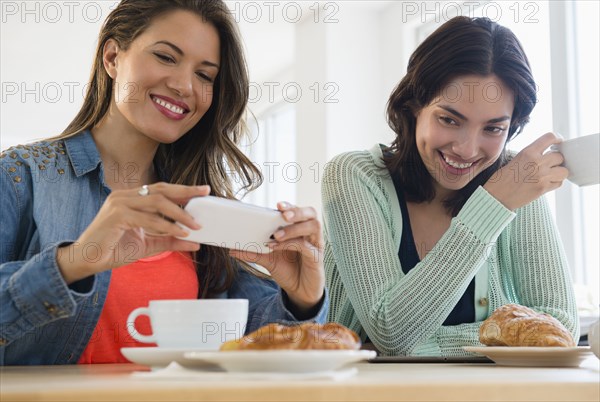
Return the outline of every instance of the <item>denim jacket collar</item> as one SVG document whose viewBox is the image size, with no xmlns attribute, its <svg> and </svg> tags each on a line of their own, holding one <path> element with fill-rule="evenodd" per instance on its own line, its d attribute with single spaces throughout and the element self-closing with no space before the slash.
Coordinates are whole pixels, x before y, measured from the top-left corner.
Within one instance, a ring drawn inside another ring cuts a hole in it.
<svg viewBox="0 0 600 402">
<path fill-rule="evenodd" d="M 64 140 L 66 149 L 72 166 L 77 177 L 84 175 L 96 169 L 102 161 L 93 138 L 89 130 L 85 130 L 79 134 Z"/>
<path fill-rule="evenodd" d="M 66 151 L 76 176 L 79 177 L 84 175 L 93 171 L 103 164 L 95 142 L 90 130 L 85 130 L 80 133 L 68 138 L 64 140 Z M 170 176 L 167 170 L 158 164 L 155 159 L 154 164 L 160 180 L 164 181 L 168 181 Z"/>
</svg>

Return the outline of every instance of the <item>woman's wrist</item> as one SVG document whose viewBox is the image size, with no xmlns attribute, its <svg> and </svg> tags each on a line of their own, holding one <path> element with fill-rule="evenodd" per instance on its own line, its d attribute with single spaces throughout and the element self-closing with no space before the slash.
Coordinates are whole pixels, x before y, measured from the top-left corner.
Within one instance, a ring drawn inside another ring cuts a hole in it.
<svg viewBox="0 0 600 402">
<path fill-rule="evenodd" d="M 514 211 L 518 207 L 511 204 L 510 199 L 510 191 L 507 191 L 506 187 L 498 184 L 494 182 L 486 182 L 483 187 L 487 192 L 499 202 L 503 204 L 505 207 L 511 211 Z"/>
<path fill-rule="evenodd" d="M 300 320 L 304 320 L 309 319 L 317 315 L 322 306 L 325 296 L 325 292 L 324 288 L 320 296 L 320 297 L 307 300 L 300 298 L 294 297 L 288 293 L 284 291 L 283 293 L 284 297 L 284 302 L 287 306 L 290 311 L 296 318 Z"/>
<path fill-rule="evenodd" d="M 94 275 L 92 271 L 81 258 L 81 253 L 77 252 L 76 242 L 67 245 L 58 247 L 56 255 L 56 262 L 60 272 L 67 285 L 71 284 L 89 276 Z"/>
</svg>

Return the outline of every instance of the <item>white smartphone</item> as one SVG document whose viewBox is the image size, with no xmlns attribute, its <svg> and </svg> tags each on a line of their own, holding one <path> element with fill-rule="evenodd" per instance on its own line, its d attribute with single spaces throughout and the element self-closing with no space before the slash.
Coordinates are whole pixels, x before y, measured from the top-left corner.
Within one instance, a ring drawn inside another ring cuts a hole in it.
<svg viewBox="0 0 600 402">
<path fill-rule="evenodd" d="M 209 245 L 245 251 L 251 251 L 261 253 L 269 253 L 273 251 L 265 245 L 272 240 L 271 236 L 279 229 L 287 225 L 280 211 L 244 203 L 240 201 L 211 196 L 192 198 L 184 209 L 203 227 L 197 231 L 186 227 L 184 228 L 190 232 L 189 236 L 181 239 Z"/>
</svg>

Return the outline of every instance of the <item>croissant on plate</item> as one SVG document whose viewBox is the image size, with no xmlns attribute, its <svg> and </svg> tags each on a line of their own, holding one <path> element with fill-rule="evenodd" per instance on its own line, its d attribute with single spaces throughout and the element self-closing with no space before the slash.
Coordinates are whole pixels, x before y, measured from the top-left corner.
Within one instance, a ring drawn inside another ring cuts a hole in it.
<svg viewBox="0 0 600 402">
<path fill-rule="evenodd" d="M 556 318 L 544 313 L 539 313 L 527 307 L 516 304 L 507 304 L 496 309 L 481 325 L 479 333 L 480 342 L 485 345 L 492 346 L 525 346 L 548 347 L 572 347 L 577 346 L 570 333 Z"/>
<path fill-rule="evenodd" d="M 323 325 L 315 323 L 305 323 L 300 325 L 288 326 L 277 324 L 271 324 L 264 326 L 240 339 L 228 341 L 221 345 L 220 351 L 245 350 L 274 350 L 289 349 L 308 350 L 312 349 L 319 350 L 358 350 L 361 345 L 360 339 L 356 333 L 342 325 L 335 323 L 328 323 Z"/>
</svg>

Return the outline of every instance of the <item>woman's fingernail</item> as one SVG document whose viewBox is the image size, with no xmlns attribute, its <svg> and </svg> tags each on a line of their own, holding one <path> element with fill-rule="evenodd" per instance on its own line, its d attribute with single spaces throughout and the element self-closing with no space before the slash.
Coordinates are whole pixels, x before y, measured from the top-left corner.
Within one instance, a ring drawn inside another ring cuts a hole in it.
<svg viewBox="0 0 600 402">
<path fill-rule="evenodd" d="M 286 209 L 291 207 L 291 205 L 287 202 L 283 201 L 279 203 L 281 208 L 282 208 Z"/>
<path fill-rule="evenodd" d="M 278 231 L 274 233 L 274 237 L 277 239 L 279 239 L 285 235 L 285 232 L 282 230 L 278 230 Z"/>
<path fill-rule="evenodd" d="M 293 211 L 287 211 L 283 213 L 284 217 L 289 220 L 293 218 L 295 214 L 294 213 Z"/>
</svg>

